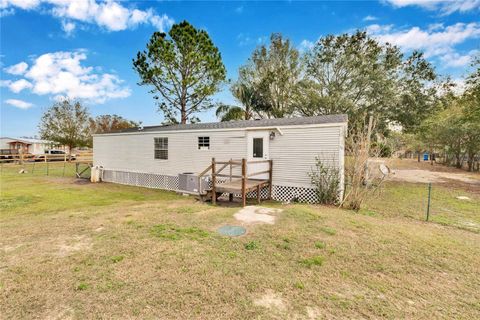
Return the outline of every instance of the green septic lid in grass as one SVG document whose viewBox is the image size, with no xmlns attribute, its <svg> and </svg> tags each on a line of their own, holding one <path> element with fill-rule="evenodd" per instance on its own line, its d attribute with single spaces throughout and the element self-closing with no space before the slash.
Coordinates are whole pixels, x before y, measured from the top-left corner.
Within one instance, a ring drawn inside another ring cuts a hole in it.
<svg viewBox="0 0 480 320">
<path fill-rule="evenodd" d="M 244 227 L 238 226 L 233 226 L 228 225 L 220 227 L 217 231 L 219 233 L 226 236 L 232 236 L 232 237 L 236 236 L 240 236 L 246 233 L 246 229 Z"/>
</svg>

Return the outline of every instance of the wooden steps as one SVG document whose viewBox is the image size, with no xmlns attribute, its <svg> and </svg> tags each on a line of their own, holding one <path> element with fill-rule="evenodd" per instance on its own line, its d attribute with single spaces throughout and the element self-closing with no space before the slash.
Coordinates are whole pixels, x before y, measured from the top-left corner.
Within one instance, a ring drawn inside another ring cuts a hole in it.
<svg viewBox="0 0 480 320">
<path fill-rule="evenodd" d="M 272 172 L 273 164 L 272 160 L 265 160 L 247 161 L 247 159 L 223 161 L 218 162 L 212 157 L 212 163 L 203 171 L 198 175 L 199 183 L 201 178 L 210 172 L 211 180 L 211 188 L 205 190 L 201 193 L 194 193 L 203 201 L 207 201 L 211 200 L 214 205 L 220 195 L 228 193 L 231 202 L 234 194 L 240 194 L 242 197 L 242 205 L 246 206 L 246 193 L 256 191 L 258 204 L 261 200 L 261 190 L 268 187 L 268 198 L 271 199 L 272 187 Z M 268 170 L 264 170 L 259 172 L 248 172 L 248 164 L 258 164 L 260 163 L 268 164 Z M 241 165 L 241 175 L 234 175 L 232 169 Z M 254 179 L 250 177 L 268 174 L 268 179 Z M 223 174 L 220 172 L 229 167 L 229 174 Z M 224 180 L 224 182 L 219 182 L 218 180 Z M 220 167 L 217 169 L 217 164 Z M 212 196 L 214 194 L 217 196 Z"/>
</svg>

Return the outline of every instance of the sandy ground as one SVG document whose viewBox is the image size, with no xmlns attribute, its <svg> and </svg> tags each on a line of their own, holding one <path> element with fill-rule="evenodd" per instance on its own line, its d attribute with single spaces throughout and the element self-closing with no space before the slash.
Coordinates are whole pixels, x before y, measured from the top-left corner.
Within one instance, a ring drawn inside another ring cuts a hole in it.
<svg viewBox="0 0 480 320">
<path fill-rule="evenodd" d="M 256 206 L 246 206 L 234 214 L 235 219 L 242 222 L 246 224 L 252 224 L 259 223 L 274 224 L 276 218 L 274 214 L 281 212 L 282 210 L 278 209 Z"/>
<path fill-rule="evenodd" d="M 401 181 L 415 183 L 449 183 L 454 181 L 470 185 L 471 186 L 480 188 L 480 174 L 467 172 L 463 170 L 444 166 L 439 164 L 431 165 L 427 162 L 418 162 L 415 160 L 406 159 L 402 160 L 396 159 L 372 159 L 370 163 L 373 163 L 373 174 L 378 170 L 377 165 L 386 164 L 392 172 L 388 175 L 387 180 L 396 181 Z"/>
<path fill-rule="evenodd" d="M 440 172 L 429 171 L 420 169 L 398 169 L 393 171 L 393 174 L 390 175 L 388 179 L 396 181 L 402 181 L 418 183 L 445 183 L 449 180 L 457 180 L 465 183 L 472 184 L 478 184 L 480 187 L 480 179 L 476 179 L 472 178 L 467 174 L 462 173 Z"/>
</svg>

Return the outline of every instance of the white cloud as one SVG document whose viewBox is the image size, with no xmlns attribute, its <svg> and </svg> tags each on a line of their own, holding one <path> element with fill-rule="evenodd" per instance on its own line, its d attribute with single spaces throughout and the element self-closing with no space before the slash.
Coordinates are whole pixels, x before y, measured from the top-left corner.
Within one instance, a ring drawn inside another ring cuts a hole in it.
<svg viewBox="0 0 480 320">
<path fill-rule="evenodd" d="M 68 33 L 73 31 L 75 24 L 70 24 L 73 21 L 95 24 L 109 31 L 119 31 L 136 27 L 141 24 L 150 24 L 160 31 L 164 31 L 170 27 L 174 21 L 166 15 L 157 15 L 152 8 L 146 10 L 132 9 L 124 6 L 121 2 L 113 0 L 98 2 L 95 0 L 83 0 L 79 1 L 63 0 L 0 0 L 0 9 L 20 8 L 25 10 L 44 9 L 55 17 L 62 19 L 62 27 Z"/>
<path fill-rule="evenodd" d="M 432 31 L 439 30 L 444 28 L 444 24 L 442 23 L 432 23 L 434 24 L 429 24 L 428 27 L 428 31 Z"/>
<path fill-rule="evenodd" d="M 22 109 L 28 109 L 34 106 L 33 105 L 32 103 L 26 102 L 22 100 L 14 99 L 8 99 L 4 102 L 6 103 L 17 108 Z"/>
<path fill-rule="evenodd" d="M 4 71 L 10 74 L 17 75 L 21 75 L 25 73 L 25 72 L 28 68 L 28 64 L 24 62 L 19 62 L 21 63 L 16 64 L 4 69 Z"/>
<path fill-rule="evenodd" d="M 303 39 L 298 47 L 298 50 L 301 52 L 305 52 L 310 50 L 314 47 L 315 43 L 311 41 L 304 39 L 304 41 Z"/>
<path fill-rule="evenodd" d="M 374 16 L 370 15 L 368 15 L 361 20 L 366 21 L 373 21 L 378 20 L 378 18 Z"/>
<path fill-rule="evenodd" d="M 10 7 L 17 7 L 26 10 L 34 9 L 35 8 L 40 4 L 40 0 L 0 0 L 0 8 L 3 9 Z"/>
<path fill-rule="evenodd" d="M 384 34 L 389 32 L 393 27 L 393 25 L 385 25 L 373 24 L 368 26 L 367 25 L 366 31 L 371 34 Z"/>
<path fill-rule="evenodd" d="M 458 23 L 446 27 L 440 24 L 430 26 L 426 31 L 418 27 L 414 27 L 407 29 L 394 30 L 392 25 L 383 26 L 379 25 L 372 25 L 367 27 L 367 32 L 381 42 L 390 43 L 398 46 L 404 51 L 420 50 L 424 52 L 426 57 L 439 57 L 441 61 L 446 63 L 450 66 L 461 66 L 465 65 L 467 58 L 457 53 L 454 47 L 466 41 L 480 38 L 480 23 Z M 456 62 L 452 60 L 456 58 L 460 60 Z"/>
<path fill-rule="evenodd" d="M 125 30 L 127 27 L 129 21 L 129 17 L 130 13 L 128 9 L 119 4 L 115 2 L 108 2 L 103 5 L 99 6 L 99 9 L 95 18 L 98 24 L 105 27 L 110 30 L 114 31 Z"/>
<path fill-rule="evenodd" d="M 48 95 L 66 97 L 73 99 L 83 99 L 97 103 L 103 103 L 109 99 L 120 98 L 124 98 L 130 96 L 130 89 L 121 85 L 123 81 L 114 74 L 104 73 L 95 73 L 93 67 L 86 67 L 81 64 L 87 58 L 86 51 L 76 51 L 74 52 L 57 52 L 44 54 L 35 59 L 32 65 L 24 75 L 24 78 L 14 82 L 8 80 L 3 83 L 12 91 L 17 92 L 26 89 L 30 89 L 32 93 L 40 95 Z"/>
<path fill-rule="evenodd" d="M 418 6 L 428 10 L 439 10 L 442 14 L 447 15 L 456 12 L 466 12 L 474 10 L 478 10 L 480 7 L 480 0 L 451 0 L 447 1 L 443 0 L 383 0 L 398 8 L 409 6 Z"/>
<path fill-rule="evenodd" d="M 163 16 L 156 15 L 152 15 L 148 17 L 149 22 L 160 31 L 164 31 L 169 28 L 174 24 L 174 20 L 166 15 L 166 14 L 161 15 Z"/>
<path fill-rule="evenodd" d="M 76 27 L 75 23 L 66 21 L 62 21 L 62 28 L 64 32 L 65 32 L 67 36 L 71 36 L 73 33 Z"/>
<path fill-rule="evenodd" d="M 440 57 L 440 61 L 442 61 L 443 65 L 447 67 L 463 67 L 468 66 L 471 62 L 474 56 L 478 55 L 480 51 L 476 50 L 472 50 L 466 54 L 463 55 L 456 52 L 450 52 Z"/>
<path fill-rule="evenodd" d="M 30 88 L 32 88 L 32 84 L 28 81 L 24 79 L 21 79 L 16 81 L 6 80 L 2 81 L 1 86 L 8 87 L 10 91 L 15 92 L 13 93 L 18 93 L 25 89 Z"/>
</svg>

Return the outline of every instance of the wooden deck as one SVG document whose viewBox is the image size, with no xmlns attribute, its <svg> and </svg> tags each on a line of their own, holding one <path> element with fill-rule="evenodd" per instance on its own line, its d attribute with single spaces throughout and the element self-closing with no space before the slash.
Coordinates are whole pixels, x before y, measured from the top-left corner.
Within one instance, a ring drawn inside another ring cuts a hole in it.
<svg viewBox="0 0 480 320">
<path fill-rule="evenodd" d="M 211 188 L 204 190 L 207 194 L 202 194 L 203 189 L 200 188 L 199 194 L 201 198 L 206 199 L 211 198 L 213 204 L 215 204 L 218 196 L 224 193 L 228 193 L 231 202 L 234 194 L 241 194 L 242 198 L 242 205 L 246 206 L 246 193 L 256 190 L 257 200 L 259 204 L 261 200 L 261 192 L 262 188 L 267 188 L 268 199 L 271 199 L 272 191 L 272 160 L 267 160 L 247 161 L 246 159 L 236 160 L 231 159 L 228 161 L 215 161 L 215 158 L 212 158 L 212 163 L 203 171 L 198 176 L 200 187 L 201 185 L 200 178 L 210 172 L 211 172 L 211 179 L 212 183 Z M 268 170 L 257 172 L 248 172 L 248 164 L 254 164 L 257 163 L 268 163 Z M 241 166 L 241 175 L 234 175 L 232 169 L 237 166 Z M 268 179 L 253 179 L 249 177 L 255 176 L 264 175 L 268 173 Z M 217 177 L 227 178 L 227 182 L 221 183 L 217 182 Z M 229 167 L 229 174 L 222 174 L 221 172 Z"/>
<path fill-rule="evenodd" d="M 241 194 L 242 190 L 242 181 L 243 180 L 239 179 L 238 180 L 228 181 L 230 182 L 216 184 L 216 192 L 227 193 L 234 193 Z M 247 192 L 256 190 L 258 186 L 259 187 L 262 187 L 268 185 L 269 181 L 267 180 L 248 179 L 246 180 L 245 181 L 245 189 Z"/>
</svg>

